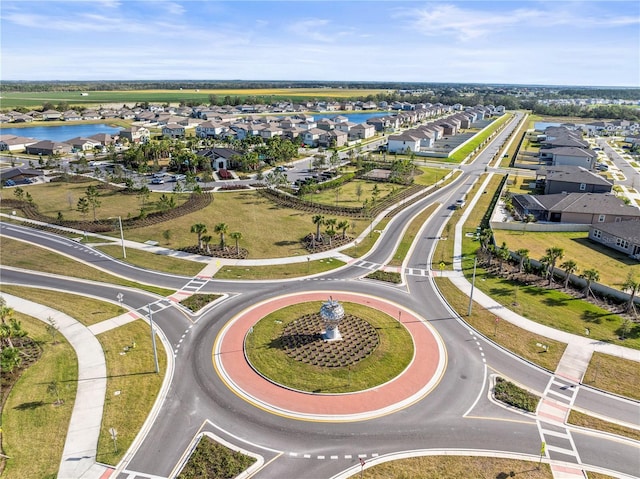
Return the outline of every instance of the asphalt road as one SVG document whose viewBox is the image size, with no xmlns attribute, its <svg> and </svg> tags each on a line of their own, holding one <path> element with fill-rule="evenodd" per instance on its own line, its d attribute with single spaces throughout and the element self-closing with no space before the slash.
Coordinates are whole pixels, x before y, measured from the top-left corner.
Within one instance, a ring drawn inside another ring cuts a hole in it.
<svg viewBox="0 0 640 479">
<path fill-rule="evenodd" d="M 536 419 L 499 406 L 488 399 L 490 376 L 496 372 L 541 393 L 554 375 L 508 353 L 474 332 L 450 310 L 439 294 L 428 272 L 432 252 L 441 230 L 451 213 L 448 206 L 468 191 L 508 133 L 508 127 L 456 181 L 403 210 L 381 235 L 374 249 L 363 259 L 375 265 L 386 263 L 411 218 L 430 203 L 437 202 L 443 205 L 426 224 L 408 260 L 407 267 L 425 274 L 408 274 L 406 286 L 389 286 L 362 279 L 371 270 L 356 263 L 314 278 L 266 282 L 208 281 L 201 292 L 229 292 L 229 298 L 194 319 L 173 306 L 154 313 L 154 319 L 163 332 L 175 356 L 175 369 L 170 388 L 156 421 L 126 466 L 126 471 L 135 471 L 138 477 L 167 476 L 173 471 L 195 436 L 202 431 L 209 431 L 237 446 L 263 456 L 266 465 L 253 477 L 268 478 L 296 477 L 329 478 L 358 462 L 358 456 L 370 457 L 420 449 L 462 449 L 502 451 L 536 455 L 540 449 L 541 425 Z M 420 401 L 398 412 L 370 420 L 345 423 L 302 421 L 265 412 L 240 398 L 223 383 L 213 368 L 212 351 L 215 339 L 227 320 L 258 302 L 284 294 L 324 290 L 338 296 L 341 291 L 365 293 L 401 304 L 426 319 L 436 330 L 446 344 L 447 366 L 439 385 Z M 149 271 L 122 263 L 76 242 L 26 228 L 2 223 L 2 235 L 39 244 L 118 275 L 143 283 L 178 289 L 187 284 L 190 278 Z M 126 305 L 143 313 L 147 304 L 166 300 L 142 291 L 4 268 L 1 281 L 76 292 L 114 301 L 118 292 L 123 292 Z M 638 446 L 609 436 L 573 432 L 571 436 L 578 455 L 562 459 L 575 463 L 578 456 L 584 464 L 608 468 L 633 476 L 638 471 Z M 638 423 L 638 403 L 597 392 L 579 385 L 574 403 L 584 409 L 632 423 Z M 129 477 L 129 472 L 118 477 Z"/>
</svg>

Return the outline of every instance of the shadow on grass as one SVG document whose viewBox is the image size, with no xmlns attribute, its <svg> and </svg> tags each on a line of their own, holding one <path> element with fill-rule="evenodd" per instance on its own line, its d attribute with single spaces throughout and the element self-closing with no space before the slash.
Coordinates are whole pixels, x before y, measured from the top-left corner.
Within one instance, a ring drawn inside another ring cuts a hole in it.
<svg viewBox="0 0 640 479">
<path fill-rule="evenodd" d="M 589 323 L 601 324 L 603 320 L 601 319 L 611 315 L 608 313 L 600 313 L 592 311 L 586 310 L 588 311 L 583 311 L 581 315 L 581 319 Z"/>
<path fill-rule="evenodd" d="M 13 408 L 13 409 L 22 411 L 27 410 L 33 410 L 46 404 L 42 401 L 33 401 L 31 402 L 26 402 L 18 405 Z"/>
<path fill-rule="evenodd" d="M 637 260 L 635 260 L 630 258 L 626 255 L 619 253 L 612 249 L 598 244 L 587 238 L 574 238 L 571 240 L 585 247 L 596 251 L 601 254 L 605 255 L 613 260 L 624 264 L 628 266 L 638 265 Z"/>
<path fill-rule="evenodd" d="M 544 304 L 551 307 L 558 306 L 566 306 L 569 302 L 573 300 L 575 298 L 567 297 L 548 297 L 542 300 L 543 304 Z"/>
</svg>

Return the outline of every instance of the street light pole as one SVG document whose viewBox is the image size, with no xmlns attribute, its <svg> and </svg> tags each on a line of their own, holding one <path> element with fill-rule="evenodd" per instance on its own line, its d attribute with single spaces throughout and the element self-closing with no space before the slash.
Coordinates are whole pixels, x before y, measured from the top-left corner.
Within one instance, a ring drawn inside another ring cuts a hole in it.
<svg viewBox="0 0 640 479">
<path fill-rule="evenodd" d="M 153 324 L 152 313 L 150 306 L 150 304 L 148 304 L 148 315 L 150 324 L 152 344 L 154 357 L 155 371 L 156 374 L 159 373 L 159 368 L 155 337 Z"/>
<path fill-rule="evenodd" d="M 122 225 L 121 216 L 118 216 L 120 232 L 123 255 L 123 258 L 126 259 L 126 252 L 124 240 L 123 229 Z"/>
<path fill-rule="evenodd" d="M 477 261 L 477 255 L 474 259 L 474 264 L 472 280 L 471 292 L 470 295 L 467 316 L 470 316 L 472 311 L 473 297 L 474 290 L 475 284 L 476 273 Z"/>
</svg>

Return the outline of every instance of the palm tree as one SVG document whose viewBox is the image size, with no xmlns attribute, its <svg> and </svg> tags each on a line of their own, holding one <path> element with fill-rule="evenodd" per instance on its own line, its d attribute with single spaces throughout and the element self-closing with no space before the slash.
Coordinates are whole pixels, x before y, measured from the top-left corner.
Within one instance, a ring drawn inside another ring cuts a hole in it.
<svg viewBox="0 0 640 479">
<path fill-rule="evenodd" d="M 557 247 L 552 247 L 547 249 L 546 250 L 546 254 L 549 259 L 550 269 L 549 273 L 548 284 L 550 285 L 553 280 L 554 271 L 557 260 L 563 259 L 564 252 L 563 248 Z"/>
<path fill-rule="evenodd" d="M 502 273 L 503 263 L 508 260 L 510 256 L 510 252 L 505 242 L 503 242 L 500 248 L 497 249 L 496 255 L 499 261 L 499 273 Z"/>
<path fill-rule="evenodd" d="M 337 229 L 342 230 L 342 239 L 346 239 L 346 231 L 349 226 L 349 221 L 345 220 L 343 220 L 337 223 Z"/>
<path fill-rule="evenodd" d="M 207 228 L 205 224 L 201 223 L 198 223 L 191 226 L 190 232 L 193 233 L 197 234 L 198 242 L 198 248 L 201 249 L 203 248 L 202 237 L 206 232 L 207 234 Z"/>
<path fill-rule="evenodd" d="M 235 240 L 236 248 L 236 254 L 239 254 L 239 240 L 242 239 L 242 233 L 237 231 L 236 232 L 232 232 L 230 233 L 230 237 Z"/>
<path fill-rule="evenodd" d="M 548 255 L 546 255 L 539 259 L 540 265 L 540 275 L 544 278 L 546 278 L 549 272 L 550 259 Z"/>
<path fill-rule="evenodd" d="M 483 251 L 487 251 L 488 246 L 492 236 L 492 232 L 490 228 L 486 228 L 481 230 L 479 237 L 479 239 L 481 243 L 481 247 Z"/>
<path fill-rule="evenodd" d="M 573 274 L 578 271 L 577 263 L 575 261 L 571 260 L 567 260 L 561 264 L 561 268 L 563 268 L 565 273 L 564 289 L 567 289 L 569 281 L 570 281 L 570 275 Z"/>
<path fill-rule="evenodd" d="M 316 234 L 314 240 L 314 244 L 311 246 L 315 247 L 315 241 L 319 240 L 320 238 L 320 228 L 324 223 L 326 218 L 322 215 L 318 214 L 312 217 L 313 224 L 315 224 L 317 228 L 316 230 Z"/>
<path fill-rule="evenodd" d="M 332 225 L 328 225 L 328 227 L 325 231 L 325 232 L 329 238 L 329 247 L 333 246 L 332 245 L 332 238 L 335 236 L 336 232 Z"/>
<path fill-rule="evenodd" d="M 637 313 L 634 302 L 636 294 L 640 291 L 640 281 L 636 281 L 630 271 L 625 281 L 622 285 L 623 291 L 630 290 L 630 296 L 625 308 L 625 313 L 632 313 L 637 317 Z"/>
<path fill-rule="evenodd" d="M 591 293 L 593 296 L 593 291 L 591 290 L 591 286 L 592 282 L 596 282 L 600 279 L 599 272 L 594 269 L 589 269 L 584 271 L 580 276 L 588 282 L 583 292 L 585 295 L 585 299 Z"/>
<path fill-rule="evenodd" d="M 218 234 L 220 234 L 220 247 L 221 249 L 225 249 L 225 236 L 224 236 L 228 231 L 228 225 L 225 223 L 218 223 L 214 228 L 214 232 Z"/>
<path fill-rule="evenodd" d="M 201 238 L 202 243 L 208 254 L 211 254 L 210 244 L 213 238 L 211 235 L 203 235 Z"/>
<path fill-rule="evenodd" d="M 515 253 L 519 256 L 519 266 L 518 271 L 520 274 L 523 270 L 523 268 L 525 263 L 529 258 L 529 250 L 525 248 L 520 248 L 522 249 L 518 249 Z"/>
</svg>

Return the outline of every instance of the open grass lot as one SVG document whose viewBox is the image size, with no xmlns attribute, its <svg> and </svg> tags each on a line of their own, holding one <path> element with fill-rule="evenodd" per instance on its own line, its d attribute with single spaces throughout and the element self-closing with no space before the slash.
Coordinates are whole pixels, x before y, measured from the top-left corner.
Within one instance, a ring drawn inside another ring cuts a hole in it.
<svg viewBox="0 0 640 479">
<path fill-rule="evenodd" d="M 407 330 L 395 319 L 377 310 L 361 305 L 346 302 L 342 304 L 346 313 L 355 315 L 365 320 L 377 329 L 380 339 L 380 343 L 371 355 L 350 367 L 332 368 L 319 368 L 290 358 L 283 351 L 272 345 L 273 341 L 280 337 L 286 325 L 306 314 L 317 313 L 320 309 L 322 302 L 307 302 L 283 308 L 264 317 L 253 326 L 253 332 L 247 336 L 245 344 L 247 357 L 254 367 L 264 375 L 276 382 L 299 390 L 323 393 L 342 393 L 367 389 L 388 381 L 406 368 L 413 356 L 413 343 Z"/>
<path fill-rule="evenodd" d="M 508 166 L 520 143 L 524 133 L 526 132 L 529 126 L 528 118 L 524 118 L 519 127 L 514 133 L 512 137 L 512 141 L 510 147 L 505 151 L 506 157 L 502 157 L 499 163 L 500 167 L 508 167 Z"/>
<path fill-rule="evenodd" d="M 365 479 L 447 479 L 470 478 L 494 478 L 505 479 L 509 477 L 515 477 L 521 479 L 549 479 L 553 477 L 550 468 L 547 464 L 541 464 L 538 470 L 538 462 L 531 462 L 489 457 L 441 456 L 424 456 L 387 462 L 364 470 L 361 477 L 359 473 L 350 477 L 354 479 L 360 478 Z M 515 476 L 509 476 L 513 472 Z"/>
<path fill-rule="evenodd" d="M 2 411 L 2 436 L 4 452 L 9 458 L 2 476 L 8 478 L 55 478 L 58 470 L 77 389 L 77 359 L 72 347 L 59 333 L 56 338 L 56 344 L 52 344 L 51 337 L 46 330 L 46 324 L 34 318 L 15 312 L 14 317 L 20 321 L 24 330 L 28 332 L 29 336 L 40 342 L 42 349 L 42 355 L 39 360 L 25 371 L 12 390 Z M 54 380 L 58 382 L 58 389 L 63 405 L 53 405 L 57 398 L 47 392 L 48 384 Z"/>
<path fill-rule="evenodd" d="M 74 318 L 86 326 L 92 325 L 117 316 L 124 313 L 126 310 L 118 305 L 78 295 L 43 289 L 15 286 L 6 284 L 1 286 L 3 292 L 24 298 L 60 311 Z"/>
<path fill-rule="evenodd" d="M 91 208 L 84 217 L 77 209 L 77 204 L 79 199 L 84 196 L 88 186 L 93 185 L 97 186 L 105 184 L 98 181 L 83 183 L 67 183 L 59 182 L 31 185 L 26 190 L 31 194 L 40 213 L 55 218 L 60 211 L 63 215 L 65 220 L 93 220 L 93 212 Z M 141 201 L 136 194 L 124 194 L 118 190 L 109 190 L 99 189 L 99 200 L 101 204 L 96 210 L 96 218 L 101 219 L 116 217 L 113 221 L 117 223 L 117 216 L 124 218 L 137 216 L 142 205 Z M 160 193 L 151 193 L 144 206 L 149 212 L 155 210 L 157 201 L 160 197 Z M 188 194 L 174 194 L 177 207 L 188 199 Z"/>
<path fill-rule="evenodd" d="M 48 273 L 62 275 L 142 289 L 164 296 L 172 295 L 174 291 L 154 286 L 145 285 L 118 277 L 93 268 L 88 265 L 54 253 L 49 250 L 8 238 L 1 237 L 2 249 L 0 260 L 2 265 Z"/>
<path fill-rule="evenodd" d="M 205 264 L 157 254 L 131 248 L 126 249 L 127 258 L 123 260 L 122 253 L 122 246 L 98 246 L 94 248 L 99 250 L 113 257 L 142 268 L 187 276 L 195 276 L 207 265 Z"/>
<path fill-rule="evenodd" d="M 197 236 L 189 231 L 193 224 L 202 223 L 206 225 L 215 245 L 220 237 L 213 232 L 216 223 L 227 223 L 229 232 L 239 231 L 243 237 L 238 244 L 249 251 L 249 258 L 274 258 L 308 254 L 301 241 L 310 232 L 315 232 L 316 228 L 312 221 L 313 214 L 288 208 L 277 206 L 254 191 L 242 191 L 240 192 L 216 193 L 211 204 L 202 210 L 177 218 L 171 221 L 133 230 L 127 230 L 125 234 L 126 239 L 143 242 L 149 240 L 159 241 L 166 247 L 174 249 L 197 244 Z M 366 227 L 363 221 L 357 221 L 356 236 Z M 163 232 L 169 231 L 169 240 L 165 242 Z M 335 217 L 340 221 L 345 218 L 351 224 L 351 218 Z"/>
<path fill-rule="evenodd" d="M 259 280 L 286 279 L 322 273 L 343 266 L 345 263 L 339 260 L 332 258 L 323 259 L 298 263 L 269 265 L 263 266 L 223 266 L 214 276 L 215 279 L 247 280 Z"/>
<path fill-rule="evenodd" d="M 363 180 L 353 180 L 344 184 L 337 188 L 323 190 L 305 196 L 305 200 L 318 203 L 337 206 L 352 207 L 362 207 L 365 200 L 372 201 L 372 193 L 376 184 L 379 192 L 378 197 L 378 201 L 382 200 L 390 194 L 394 192 L 399 192 L 406 189 L 405 186 L 389 183 L 376 182 Z M 360 189 L 360 197 L 358 198 L 358 189 Z"/>
<path fill-rule="evenodd" d="M 525 232 L 493 230 L 495 241 L 499 246 L 504 241 L 512 252 L 522 248 L 530 249 L 529 256 L 533 259 L 539 259 L 546 254 L 546 249 L 550 247 L 559 247 L 564 249 L 564 257 L 557 265 L 569 259 L 575 260 L 579 268 L 578 275 L 583 271 L 592 268 L 596 269 L 600 275 L 599 283 L 619 289 L 621 284 L 625 281 L 630 271 L 635 278 L 640 278 L 640 262 L 631 259 L 623 254 L 589 240 L 587 232 Z"/>
<path fill-rule="evenodd" d="M 637 387 L 640 383 L 640 365 L 636 362 L 598 352 L 593 355 L 583 379 L 585 384 L 609 391 L 638 400 L 640 400 L 640 388 Z"/>
<path fill-rule="evenodd" d="M 452 171 L 447 168 L 437 168 L 425 166 L 418 166 L 417 169 L 420 172 L 414 178 L 414 183 L 419 185 L 430 186 L 434 184 Z"/>
<path fill-rule="evenodd" d="M 434 203 L 429 206 L 412 220 L 404 234 L 402 239 L 398 246 L 392 259 L 389 263 L 389 266 L 401 266 L 405 258 L 419 231 L 427 220 L 440 205 L 440 203 Z"/>
<path fill-rule="evenodd" d="M 153 90 L 94 91 L 88 91 L 89 96 L 81 96 L 79 92 L 2 92 L 2 109 L 11 109 L 22 106 L 33 107 L 41 105 L 45 102 L 58 103 L 64 101 L 72 105 L 89 106 L 110 103 L 125 103 L 132 106 L 136 103 L 146 102 L 155 103 L 176 103 L 194 101 L 209 105 L 209 95 L 215 95 L 223 98 L 228 95 L 241 97 L 254 96 L 264 97 L 274 101 L 281 99 L 345 98 L 362 97 L 388 92 L 387 90 L 369 89 L 308 88 L 274 88 L 272 89 L 215 89 Z"/>
<path fill-rule="evenodd" d="M 640 431 L 638 430 L 623 426 L 588 415 L 575 410 L 571 410 L 567 423 L 587 428 L 627 437 L 640 442 Z"/>
<path fill-rule="evenodd" d="M 98 445 L 96 461 L 115 465 L 122 457 L 131 444 L 151 409 L 161 386 L 166 369 L 166 354 L 160 339 L 156 337 L 160 374 L 155 373 L 149 325 L 140 319 L 121 327 L 101 334 L 97 336 L 104 350 L 108 374 L 102 425 Z M 111 426 L 118 431 L 118 453 L 114 452 L 113 442 L 109 433 Z M 124 355 L 121 354 L 126 346 L 130 348 Z M 135 343 L 135 348 L 130 347 Z"/>
<path fill-rule="evenodd" d="M 518 355 L 548 370 L 555 371 L 565 349 L 566 344 L 540 336 L 520 328 L 506 321 L 500 320 L 496 325 L 495 314 L 474 302 L 471 316 L 467 316 L 469 298 L 463 293 L 447 278 L 436 277 L 435 280 L 438 287 L 448 302 L 459 315 L 471 326 L 493 341 Z M 538 343 L 549 346 L 546 351 L 538 346 Z"/>
<path fill-rule="evenodd" d="M 359 243 L 354 246 L 344 250 L 341 252 L 354 258 L 358 258 L 368 253 L 378 239 L 380 231 L 384 230 L 388 224 L 391 218 L 385 218 L 375 225 L 375 229 L 369 228 L 369 234 L 364 237 Z"/>
</svg>

